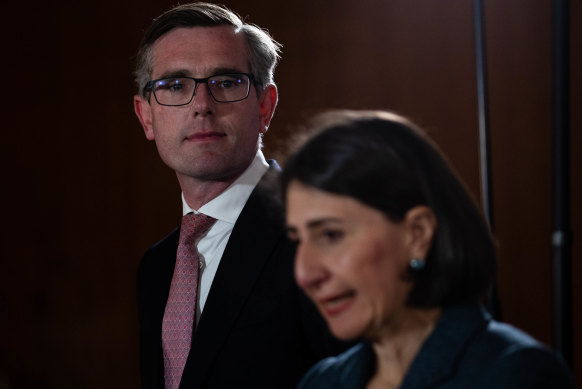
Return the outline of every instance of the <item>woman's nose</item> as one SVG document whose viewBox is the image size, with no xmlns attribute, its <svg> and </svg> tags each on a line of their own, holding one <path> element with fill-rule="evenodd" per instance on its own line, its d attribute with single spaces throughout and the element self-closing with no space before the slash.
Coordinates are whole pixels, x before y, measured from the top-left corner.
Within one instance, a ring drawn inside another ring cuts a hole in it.
<svg viewBox="0 0 582 389">
<path fill-rule="evenodd" d="M 305 290 L 319 287 L 328 277 L 328 273 L 323 265 L 321 258 L 305 243 L 299 243 L 296 253 L 295 264 L 295 278 L 298 285 Z"/>
</svg>

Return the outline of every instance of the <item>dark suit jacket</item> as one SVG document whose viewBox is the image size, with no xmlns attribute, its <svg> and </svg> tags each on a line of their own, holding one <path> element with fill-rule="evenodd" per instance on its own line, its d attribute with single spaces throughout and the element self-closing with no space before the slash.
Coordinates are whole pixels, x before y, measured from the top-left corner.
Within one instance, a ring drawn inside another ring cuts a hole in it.
<svg viewBox="0 0 582 389">
<path fill-rule="evenodd" d="M 321 358 L 342 351 L 341 345 L 330 336 L 324 323 L 313 306 L 294 284 L 293 263 L 295 248 L 286 238 L 283 209 L 269 189 L 274 183 L 276 173 L 272 167 L 250 196 L 234 227 L 219 266 L 192 341 L 191 351 L 185 367 L 180 388 L 277 388 L 294 387 L 308 368 Z M 138 268 L 137 297 L 140 328 L 140 368 L 143 388 L 163 388 L 163 362 L 161 338 L 162 320 L 173 273 L 180 230 L 176 230 L 148 250 Z"/>
<path fill-rule="evenodd" d="M 479 304 L 457 305 L 444 311 L 433 332 L 425 342 L 407 372 L 399 389 L 563 389 L 575 388 L 572 377 L 562 360 L 557 355 L 523 332 L 511 326 L 493 321 Z M 357 345 L 343 354 L 322 361 L 311 370 L 302 381 L 299 388 L 304 389 L 340 389 L 363 388 L 374 373 L 375 355 L 371 345 L 366 342 Z"/>
</svg>

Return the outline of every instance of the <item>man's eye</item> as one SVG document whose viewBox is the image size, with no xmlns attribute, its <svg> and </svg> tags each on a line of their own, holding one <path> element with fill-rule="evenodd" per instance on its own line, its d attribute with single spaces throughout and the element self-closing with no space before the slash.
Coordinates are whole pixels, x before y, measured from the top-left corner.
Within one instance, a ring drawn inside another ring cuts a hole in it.
<svg viewBox="0 0 582 389">
<path fill-rule="evenodd" d="M 164 80 L 159 82 L 156 86 L 156 90 L 161 91 L 179 92 L 180 91 L 185 87 L 184 83 L 179 80 L 175 79 L 173 80 Z"/>
<path fill-rule="evenodd" d="M 236 82 L 229 80 L 224 80 L 219 82 L 218 81 L 217 86 L 221 89 L 230 89 L 234 88 L 238 85 Z"/>
<path fill-rule="evenodd" d="M 170 91 L 175 92 L 181 91 L 183 88 L 183 84 L 174 84 L 169 87 L 169 89 Z"/>
</svg>

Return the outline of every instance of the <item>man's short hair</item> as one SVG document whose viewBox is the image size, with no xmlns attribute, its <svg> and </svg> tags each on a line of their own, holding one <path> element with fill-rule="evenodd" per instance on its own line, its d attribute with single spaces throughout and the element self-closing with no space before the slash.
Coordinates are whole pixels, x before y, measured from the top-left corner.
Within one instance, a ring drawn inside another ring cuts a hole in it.
<svg viewBox="0 0 582 389">
<path fill-rule="evenodd" d="M 145 33 L 138 50 L 136 62 L 135 76 L 139 94 L 146 97 L 145 86 L 151 79 L 153 69 L 152 46 L 158 39 L 168 32 L 176 28 L 211 27 L 226 25 L 232 26 L 236 32 L 242 32 L 246 38 L 250 71 L 255 85 L 258 90 L 262 90 L 268 85 L 274 83 L 273 78 L 274 70 L 280 55 L 280 44 L 273 39 L 266 31 L 253 24 L 246 23 L 235 13 L 223 6 L 209 3 L 197 2 L 177 6 L 167 11 L 154 20 Z"/>
</svg>

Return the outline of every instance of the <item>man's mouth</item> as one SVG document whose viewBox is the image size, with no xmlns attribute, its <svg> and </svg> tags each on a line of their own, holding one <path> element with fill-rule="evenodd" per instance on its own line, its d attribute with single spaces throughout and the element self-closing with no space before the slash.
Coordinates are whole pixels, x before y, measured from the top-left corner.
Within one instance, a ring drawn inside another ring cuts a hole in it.
<svg viewBox="0 0 582 389">
<path fill-rule="evenodd" d="M 184 140 L 196 142 L 201 141 L 210 141 L 218 139 L 226 136 L 226 134 L 220 132 L 214 131 L 201 131 L 193 134 L 185 138 L 187 139 Z"/>
</svg>

